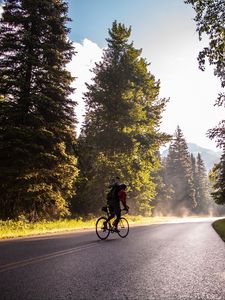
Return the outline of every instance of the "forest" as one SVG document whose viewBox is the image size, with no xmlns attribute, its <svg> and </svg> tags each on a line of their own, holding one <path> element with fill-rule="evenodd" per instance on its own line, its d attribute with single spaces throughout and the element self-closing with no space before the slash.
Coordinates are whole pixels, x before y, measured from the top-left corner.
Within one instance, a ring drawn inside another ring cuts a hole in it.
<svg viewBox="0 0 225 300">
<path fill-rule="evenodd" d="M 220 160 L 208 174 L 204 162 L 200 154 L 196 157 L 189 153 L 185 136 L 180 127 L 175 128 L 173 137 L 160 130 L 161 119 L 169 99 L 159 97 L 160 83 L 151 72 L 150 64 L 142 55 L 142 50 L 135 48 L 131 38 L 132 28 L 115 20 L 108 30 L 107 43 L 101 62 L 97 63 L 92 71 L 94 76 L 93 82 L 87 85 L 87 91 L 84 95 L 86 112 L 80 135 L 77 134 L 76 103 L 71 100 L 71 94 L 77 92 L 70 86 L 74 80 L 66 66 L 77 52 L 68 36 L 70 31 L 67 2 L 62 0 L 5 0 L 0 24 L 0 220 L 16 220 L 22 216 L 31 221 L 83 216 L 98 215 L 105 204 L 109 185 L 115 175 L 128 186 L 127 194 L 131 214 L 151 216 L 162 215 L 220 215 L 225 213 L 225 120 L 207 132 L 210 139 L 214 139 L 222 153 Z M 224 17 L 219 13 L 224 1 L 214 1 L 208 6 L 208 1 L 188 0 L 196 13 L 196 29 L 201 40 L 202 33 L 207 33 L 210 41 L 209 47 L 200 52 L 198 59 L 200 68 L 204 71 L 206 58 L 214 66 L 215 74 L 221 81 L 221 89 L 225 87 L 224 74 L 224 58 L 225 40 Z M 225 107 L 224 93 L 220 93 L 214 105 Z M 169 143 L 168 157 L 161 157 L 160 148 Z"/>
</svg>

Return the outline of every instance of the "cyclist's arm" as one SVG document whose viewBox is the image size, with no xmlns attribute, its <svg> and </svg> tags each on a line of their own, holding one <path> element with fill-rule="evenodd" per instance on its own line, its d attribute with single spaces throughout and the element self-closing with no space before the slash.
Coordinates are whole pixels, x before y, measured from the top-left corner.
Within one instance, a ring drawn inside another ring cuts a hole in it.
<svg viewBox="0 0 225 300">
<path fill-rule="evenodd" d="M 125 209 L 128 209 L 128 207 L 126 203 L 126 192 L 122 190 L 118 193 L 119 198 L 123 205 Z"/>
</svg>

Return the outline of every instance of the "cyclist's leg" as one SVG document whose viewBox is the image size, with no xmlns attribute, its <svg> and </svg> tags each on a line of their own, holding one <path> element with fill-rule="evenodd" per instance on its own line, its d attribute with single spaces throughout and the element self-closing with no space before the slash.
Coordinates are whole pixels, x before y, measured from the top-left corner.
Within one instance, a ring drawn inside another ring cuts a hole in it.
<svg viewBox="0 0 225 300">
<path fill-rule="evenodd" d="M 116 219 L 114 223 L 116 230 L 117 228 L 117 226 L 121 217 L 121 211 L 120 207 L 116 207 L 115 211 L 116 217 Z"/>
<path fill-rule="evenodd" d="M 115 211 L 114 207 L 110 206 L 109 207 L 109 216 L 106 221 L 105 226 L 107 222 L 108 222 L 115 217 Z"/>
</svg>

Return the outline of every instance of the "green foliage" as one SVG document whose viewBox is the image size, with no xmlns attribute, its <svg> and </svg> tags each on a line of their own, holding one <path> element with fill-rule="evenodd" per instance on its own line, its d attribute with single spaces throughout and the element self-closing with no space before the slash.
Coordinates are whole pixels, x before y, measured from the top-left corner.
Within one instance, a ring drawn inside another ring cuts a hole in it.
<svg viewBox="0 0 225 300">
<path fill-rule="evenodd" d="M 68 201 L 73 194 L 73 186 L 74 180 L 78 173 L 74 156 L 75 132 L 74 124 L 76 120 L 73 112 L 74 104 L 69 97 L 73 90 L 70 86 L 73 79 L 64 66 L 70 61 L 74 51 L 72 45 L 68 40 L 67 35 L 69 31 L 65 24 L 69 21 L 67 14 L 67 4 L 63 1 L 35 1 L 7 0 L 3 6 L 4 10 L 0 24 L 1 35 L 0 40 L 0 93 L 1 97 L 0 108 L 0 218 L 17 218 L 21 213 L 32 219 L 57 217 L 68 213 Z"/>
<path fill-rule="evenodd" d="M 205 59 L 208 58 L 210 64 L 215 66 L 214 73 L 220 79 L 222 88 L 225 88 L 225 61 L 224 57 L 225 51 L 225 0 L 185 0 L 185 3 L 191 3 L 196 12 L 195 20 L 197 23 L 197 29 L 200 40 L 205 32 L 209 39 L 209 46 L 204 48 L 199 54 L 198 59 L 200 68 L 204 71 Z M 225 162 L 224 158 L 225 154 L 225 122 L 223 119 L 218 126 L 208 131 L 209 138 L 216 139 L 218 147 L 223 148 L 223 154 L 220 162 L 216 167 L 217 176 L 214 177 L 219 181 L 214 183 L 214 189 L 213 196 L 217 204 L 218 202 L 223 203 L 224 193 L 224 178 Z M 216 105 L 225 107 L 225 95 L 223 91 L 217 98 Z"/>
<path fill-rule="evenodd" d="M 205 69 L 205 62 L 207 57 L 210 64 L 215 66 L 215 75 L 219 77 L 221 81 L 221 86 L 225 88 L 225 62 L 224 58 L 225 48 L 225 13 L 224 15 L 225 8 L 225 4 L 224 0 L 185 0 L 185 3 L 190 3 L 195 10 L 196 14 L 195 20 L 197 24 L 197 31 L 199 34 L 199 38 L 201 41 L 203 33 L 207 35 L 209 39 L 209 45 L 200 52 L 198 57 L 200 69 L 203 70 Z M 224 93 L 219 95 L 217 103 L 219 105 L 225 102 Z"/>
<path fill-rule="evenodd" d="M 206 171 L 205 166 L 200 154 L 198 152 L 196 163 L 196 174 L 195 181 L 196 199 L 197 205 L 196 209 L 196 213 L 199 213 L 206 214 L 209 212 L 211 204 L 211 199 L 210 195 L 208 177 Z"/>
<path fill-rule="evenodd" d="M 218 126 L 212 129 L 208 132 L 210 138 L 212 139 L 216 139 L 218 147 L 222 148 L 222 154 L 219 163 L 215 165 L 215 166 L 211 174 L 212 188 L 213 189 L 212 193 L 213 199 L 214 199 L 216 204 L 224 205 L 225 203 L 225 120 L 222 120 Z"/>
<path fill-rule="evenodd" d="M 195 158 L 194 155 L 188 152 L 186 143 L 180 128 L 178 127 L 175 133 L 174 139 L 170 146 L 168 156 L 162 160 L 161 168 L 157 174 L 156 178 L 157 188 L 157 195 L 153 203 L 154 207 L 154 215 L 169 215 L 204 214 L 212 214 L 217 215 L 223 212 L 214 204 L 210 195 L 210 186 L 205 166 L 200 154 Z"/>
<path fill-rule="evenodd" d="M 212 183 L 213 187 L 212 185 L 213 190 L 212 195 L 216 203 L 216 204 L 223 205 L 225 204 L 225 155 L 224 153 L 221 157 L 220 163 L 216 164 L 210 174 L 210 179 Z"/>
<path fill-rule="evenodd" d="M 140 57 L 141 51 L 134 48 L 133 43 L 128 42 L 132 30 L 115 21 L 109 31 L 108 46 L 103 55 L 103 59 L 93 70 L 94 75 L 93 84 L 87 85 L 88 90 L 85 97 L 87 112 L 79 143 L 78 151 L 79 155 L 80 181 L 77 187 L 77 196 L 75 200 L 75 207 L 76 211 L 80 209 L 85 212 L 98 210 L 105 201 L 105 191 L 112 178 L 117 175 L 129 185 L 130 204 L 136 212 L 145 212 L 150 209 L 150 202 L 155 194 L 155 185 L 152 179 L 152 175 L 159 165 L 159 160 L 156 154 L 161 144 L 168 140 L 168 135 L 159 132 L 161 114 L 165 107 L 167 100 L 159 98 L 159 83 L 148 70 L 148 65 L 144 59 Z"/>
</svg>

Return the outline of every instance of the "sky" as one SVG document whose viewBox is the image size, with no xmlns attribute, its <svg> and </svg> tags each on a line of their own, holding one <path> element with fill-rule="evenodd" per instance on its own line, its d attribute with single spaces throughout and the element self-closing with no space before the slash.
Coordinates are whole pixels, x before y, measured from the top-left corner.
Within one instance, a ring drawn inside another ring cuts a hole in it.
<svg viewBox="0 0 225 300">
<path fill-rule="evenodd" d="M 150 63 L 149 70 L 161 83 L 160 97 L 170 98 L 165 111 L 162 116 L 161 131 L 173 135 L 178 124 L 182 130 L 187 142 L 192 142 L 204 147 L 214 150 L 218 150 L 214 141 L 209 140 L 206 136 L 207 130 L 217 125 L 220 120 L 224 119 L 224 110 L 214 106 L 214 102 L 221 89 L 219 80 L 214 76 L 212 67 L 207 66 L 205 73 L 199 70 L 197 58 L 199 51 L 208 43 L 206 38 L 201 42 L 199 41 L 194 20 L 194 11 L 190 5 L 184 4 L 183 0 L 81 0 L 68 0 L 69 15 L 72 20 L 68 25 L 71 29 L 69 37 L 73 42 L 77 53 L 73 58 L 68 68 L 76 79 L 73 85 L 76 89 L 72 97 L 78 104 L 76 112 L 79 123 L 78 132 L 84 117 L 85 109 L 83 95 L 86 89 L 85 82 L 90 83 L 93 75 L 90 71 L 101 58 L 103 50 L 107 45 L 108 30 L 111 26 L 113 21 L 115 20 L 133 28 L 130 40 L 134 42 L 135 48 L 142 49 L 142 56 Z"/>
<path fill-rule="evenodd" d="M 142 55 L 150 64 L 149 70 L 161 83 L 160 97 L 171 98 L 162 117 L 161 130 L 168 133 L 173 134 L 178 124 L 182 130 L 187 142 L 192 142 L 216 151 L 216 143 L 206 138 L 206 132 L 224 118 L 224 112 L 222 108 L 214 107 L 214 102 L 218 93 L 221 89 L 219 80 L 214 76 L 212 67 L 208 65 L 205 72 L 199 71 L 197 58 L 199 51 L 208 43 L 206 38 L 201 42 L 199 41 L 194 20 L 194 11 L 190 5 L 184 4 L 183 0 L 83 0 L 69 0 L 69 14 L 72 19 L 70 37 L 74 42 L 77 53 L 69 67 L 72 73 L 77 77 L 77 81 L 74 85 L 77 89 L 74 96 L 79 105 L 77 109 L 78 120 L 82 121 L 82 116 L 85 112 L 82 95 L 85 90 L 85 82 L 91 82 L 92 74 L 89 70 L 93 68 L 95 62 L 100 60 L 103 48 L 107 47 L 108 30 L 111 26 L 113 21 L 115 20 L 133 28 L 130 40 L 134 42 L 135 48 L 142 49 Z"/>
</svg>

